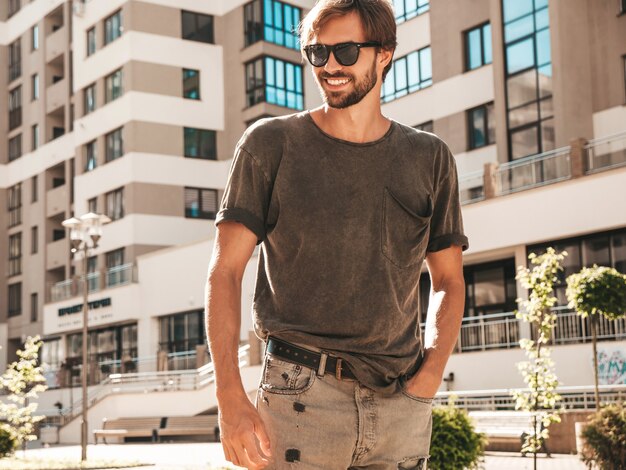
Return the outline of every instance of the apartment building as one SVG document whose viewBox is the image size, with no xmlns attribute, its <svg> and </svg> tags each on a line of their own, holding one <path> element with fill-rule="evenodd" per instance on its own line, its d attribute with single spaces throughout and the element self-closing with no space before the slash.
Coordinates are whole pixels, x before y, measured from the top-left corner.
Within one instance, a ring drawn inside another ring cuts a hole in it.
<svg viewBox="0 0 626 470">
<path fill-rule="evenodd" d="M 90 383 L 97 384 L 111 373 L 194 368 L 208 361 L 202 323 L 204 281 L 214 233 L 213 222 L 235 144 L 248 124 L 262 117 L 283 115 L 318 105 L 321 101 L 307 63 L 302 62 L 293 29 L 314 0 L 146 0 L 36 1 L 10 1 L 0 9 L 0 60 L 8 62 L 9 73 L 0 77 L 0 106 L 8 124 L 0 134 L 0 196 L 7 209 L 0 211 L 0 257 L 7 265 L 0 287 L 0 366 L 11 360 L 25 335 L 41 333 L 46 341 L 44 353 L 51 385 L 57 389 L 46 402 L 67 401 L 68 384 L 79 382 L 82 296 L 80 259 L 72 259 L 63 219 L 91 211 L 106 213 L 113 221 L 105 226 L 101 243 L 88 260 L 90 315 Z M 528 264 L 528 254 L 552 246 L 569 251 L 558 289 L 558 321 L 554 339 L 557 374 L 565 386 L 585 386 L 592 383 L 589 325 L 566 308 L 564 277 L 596 262 L 626 272 L 626 35 L 626 1 L 620 0 L 394 0 L 398 29 L 398 47 L 382 92 L 383 112 L 391 118 L 435 134 L 447 142 L 456 157 L 466 233 L 471 244 L 463 259 L 467 293 L 464 320 L 456 351 L 449 362 L 442 390 L 474 390 L 507 388 L 523 385 L 514 363 L 522 359 L 517 340 L 531 335 L 530 328 L 515 318 L 516 299 L 527 295 L 515 278 L 517 266 Z M 601 323 L 600 347 L 609 361 L 626 361 L 626 321 Z M 241 342 L 250 338 L 255 255 L 245 276 Z M 425 267 L 420 285 L 422 315 L 428 308 L 429 278 Z M 606 384 L 626 383 L 626 377 L 605 377 Z"/>
</svg>

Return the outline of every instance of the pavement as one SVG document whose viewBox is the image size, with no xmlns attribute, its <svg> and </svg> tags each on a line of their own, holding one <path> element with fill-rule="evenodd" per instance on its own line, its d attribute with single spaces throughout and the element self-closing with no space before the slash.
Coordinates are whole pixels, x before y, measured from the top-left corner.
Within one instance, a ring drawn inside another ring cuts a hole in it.
<svg viewBox="0 0 626 470">
<path fill-rule="evenodd" d="M 138 470 L 209 470 L 226 468 L 231 469 L 238 468 L 225 461 L 220 443 L 167 443 L 147 444 L 109 444 L 89 445 L 87 451 L 88 459 L 111 459 L 127 461 L 138 461 L 151 465 L 143 467 L 133 467 Z M 533 460 L 531 456 L 523 458 L 516 453 L 487 452 L 484 461 L 479 468 L 483 470 L 533 470 Z M 26 450 L 26 458 L 49 459 L 80 459 L 80 445 L 59 445 L 46 448 L 37 448 Z M 538 457 L 537 470 L 586 470 L 585 466 L 576 455 L 554 455 L 550 458 L 543 456 Z M 24 455 L 22 451 L 18 451 L 17 456 Z"/>
</svg>

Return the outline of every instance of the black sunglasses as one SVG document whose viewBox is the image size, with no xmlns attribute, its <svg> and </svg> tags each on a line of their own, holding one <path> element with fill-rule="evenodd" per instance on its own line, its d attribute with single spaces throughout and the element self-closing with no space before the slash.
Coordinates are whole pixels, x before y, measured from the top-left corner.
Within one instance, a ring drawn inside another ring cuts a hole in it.
<svg viewBox="0 0 626 470">
<path fill-rule="evenodd" d="M 360 48 L 365 47 L 382 47 L 382 43 L 370 41 L 361 43 L 349 42 L 339 43 L 334 45 L 316 44 L 308 45 L 304 47 L 307 57 L 312 66 L 317 67 L 323 67 L 327 62 L 332 51 L 338 63 L 344 66 L 350 66 L 355 64 L 358 60 Z"/>
</svg>

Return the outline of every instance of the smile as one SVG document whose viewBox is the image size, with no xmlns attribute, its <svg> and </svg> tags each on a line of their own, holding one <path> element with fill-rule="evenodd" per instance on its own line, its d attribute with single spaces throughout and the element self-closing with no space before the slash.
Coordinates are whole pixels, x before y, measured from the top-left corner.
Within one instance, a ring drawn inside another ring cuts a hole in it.
<svg viewBox="0 0 626 470">
<path fill-rule="evenodd" d="M 327 83 L 334 86 L 344 85 L 350 81 L 350 79 L 326 79 Z"/>
</svg>

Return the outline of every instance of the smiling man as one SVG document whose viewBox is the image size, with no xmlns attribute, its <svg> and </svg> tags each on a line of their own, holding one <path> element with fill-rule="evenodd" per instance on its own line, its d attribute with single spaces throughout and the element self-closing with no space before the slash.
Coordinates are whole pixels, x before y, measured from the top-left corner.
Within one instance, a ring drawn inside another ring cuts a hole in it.
<svg viewBox="0 0 626 470">
<path fill-rule="evenodd" d="M 381 86 L 391 63 L 396 44 L 394 13 L 388 0 L 320 0 L 302 22 L 300 32 L 303 56 L 310 62 L 325 105 L 320 108 L 282 117 L 262 120 L 250 127 L 239 141 L 217 220 L 217 235 L 207 283 L 207 332 L 215 368 L 222 443 L 227 460 L 247 468 L 362 469 L 425 469 L 430 446 L 432 400 L 457 337 L 464 308 L 465 287 L 462 272 L 462 251 L 468 248 L 461 217 L 455 161 L 446 144 L 432 134 L 413 129 L 383 116 L 380 105 Z M 242 275 L 256 244 L 261 244 L 253 308 L 255 331 L 267 344 L 260 386 L 254 407 L 244 391 L 237 364 Z M 422 262 L 426 262 L 432 284 L 425 338 L 420 333 L 418 287 Z"/>
</svg>

